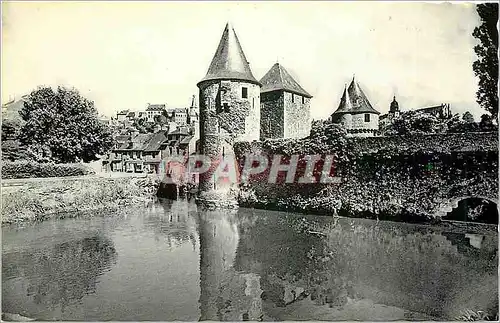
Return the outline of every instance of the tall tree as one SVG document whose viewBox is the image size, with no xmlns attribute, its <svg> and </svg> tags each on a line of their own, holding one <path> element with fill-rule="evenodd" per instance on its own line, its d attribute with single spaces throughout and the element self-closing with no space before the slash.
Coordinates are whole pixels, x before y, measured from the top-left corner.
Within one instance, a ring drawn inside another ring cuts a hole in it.
<svg viewBox="0 0 500 323">
<path fill-rule="evenodd" d="M 473 115 L 468 111 L 467 111 L 463 114 L 462 119 L 463 121 L 467 123 L 474 123 L 475 121 Z"/>
<path fill-rule="evenodd" d="M 86 162 L 97 160 L 97 155 L 102 155 L 112 147 L 113 141 L 110 128 L 100 122 L 93 102 L 81 96 L 77 90 L 58 87 L 56 91 L 49 87 L 40 87 L 29 95 L 19 113 L 25 122 L 20 131 L 19 138 L 22 144 L 35 148 L 45 154 L 53 161 L 62 163 L 82 161 Z"/>
<path fill-rule="evenodd" d="M 481 20 L 481 25 L 475 28 L 472 35 L 481 42 L 473 48 L 479 59 L 473 63 L 473 69 L 476 75 L 479 79 L 479 88 L 476 95 L 477 101 L 481 107 L 491 113 L 494 119 L 497 120 L 498 106 L 497 84 L 498 80 L 498 32 L 496 26 L 499 18 L 498 11 L 499 10 L 498 3 L 486 3 L 477 5 L 477 11 Z"/>
</svg>

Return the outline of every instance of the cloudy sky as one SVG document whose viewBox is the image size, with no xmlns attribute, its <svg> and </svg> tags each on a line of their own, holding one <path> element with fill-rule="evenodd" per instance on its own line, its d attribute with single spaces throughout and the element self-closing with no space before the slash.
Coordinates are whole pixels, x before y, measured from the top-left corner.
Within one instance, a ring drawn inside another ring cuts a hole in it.
<svg viewBox="0 0 500 323">
<path fill-rule="evenodd" d="M 149 103 L 166 103 L 171 106 L 187 106 L 191 96 L 198 93 L 196 83 L 204 77 L 217 46 L 227 20 L 232 22 L 256 78 L 260 79 L 277 60 L 314 96 L 311 111 L 313 118 L 324 118 L 337 108 L 345 83 L 350 81 L 354 74 L 375 108 L 382 112 L 387 112 L 392 96 L 396 95 L 402 109 L 406 110 L 447 102 L 458 111 L 470 110 L 476 116 L 483 113 L 475 101 L 477 82 L 470 65 L 476 59 L 473 48 L 477 41 L 470 35 L 479 21 L 473 4 L 386 3 L 286 2 L 144 2 L 46 2 L 2 3 L 2 103 L 13 96 L 28 93 L 39 85 L 65 85 L 75 87 L 83 94 L 94 101 L 101 114 L 111 115 L 121 109 L 142 110 Z"/>
</svg>

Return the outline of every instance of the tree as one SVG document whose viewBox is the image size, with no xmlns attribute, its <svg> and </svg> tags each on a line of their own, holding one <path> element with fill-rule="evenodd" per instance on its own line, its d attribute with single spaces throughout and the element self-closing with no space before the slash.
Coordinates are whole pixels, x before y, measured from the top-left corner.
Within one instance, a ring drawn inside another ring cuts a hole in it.
<svg viewBox="0 0 500 323">
<path fill-rule="evenodd" d="M 498 131 L 498 126 L 494 125 L 492 120 L 492 116 L 488 114 L 484 114 L 481 116 L 481 120 L 479 123 L 479 127 L 481 131 Z"/>
<path fill-rule="evenodd" d="M 77 90 L 58 87 L 56 91 L 49 87 L 40 87 L 29 95 L 19 113 L 25 122 L 20 131 L 19 138 L 22 144 L 55 162 L 66 163 L 82 161 L 89 162 L 98 159 L 97 155 L 101 155 L 108 151 L 113 145 L 113 140 L 110 128 L 100 122 L 93 102 L 81 96 Z"/>
<path fill-rule="evenodd" d="M 479 88 L 476 94 L 477 101 L 481 107 L 492 114 L 494 120 L 497 120 L 498 108 L 497 81 L 498 83 L 498 32 L 496 28 L 498 20 L 498 3 L 486 3 L 477 5 L 477 11 L 481 20 L 481 25 L 475 28 L 472 35 L 481 42 L 473 48 L 478 58 L 473 64 L 473 69 L 475 74 L 479 79 Z"/>
<path fill-rule="evenodd" d="M 155 124 L 156 124 L 160 125 L 163 130 L 163 126 L 167 124 L 167 117 L 166 119 L 165 115 L 161 114 L 162 115 L 156 115 L 154 118 Z"/>
<path fill-rule="evenodd" d="M 447 133 L 459 133 L 474 132 L 479 130 L 478 124 L 474 120 L 473 116 L 469 112 L 465 112 L 460 119 L 460 114 L 456 114 L 451 118 L 446 121 L 447 129 Z"/>
<path fill-rule="evenodd" d="M 392 119 L 382 130 L 385 135 L 408 135 L 418 133 L 435 133 L 442 132 L 444 125 L 439 119 L 432 115 L 423 113 L 417 113 L 414 111 L 408 111 L 403 113 L 397 118 Z"/>
<path fill-rule="evenodd" d="M 146 125 L 146 120 L 143 118 L 136 118 L 134 121 L 132 126 L 140 132 L 138 133 L 144 134 L 148 133 L 148 131 Z"/>
<path fill-rule="evenodd" d="M 464 122 L 471 124 L 469 123 L 474 123 L 475 121 L 473 115 L 468 111 L 464 113 L 462 117 L 463 121 L 466 121 Z"/>
</svg>

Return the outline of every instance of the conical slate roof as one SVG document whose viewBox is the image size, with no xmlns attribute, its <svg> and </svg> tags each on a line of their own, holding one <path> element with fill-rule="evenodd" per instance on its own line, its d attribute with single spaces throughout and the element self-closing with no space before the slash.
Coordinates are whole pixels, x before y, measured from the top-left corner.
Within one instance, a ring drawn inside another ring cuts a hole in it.
<svg viewBox="0 0 500 323">
<path fill-rule="evenodd" d="M 370 113 L 381 114 L 373 108 L 369 101 L 357 82 L 356 82 L 354 76 L 348 90 L 349 96 L 351 100 L 352 106 L 352 113 Z"/>
<path fill-rule="evenodd" d="M 348 113 L 350 113 L 352 110 L 352 106 L 348 91 L 347 90 L 347 86 L 345 86 L 342 98 L 341 97 L 341 101 L 337 109 L 333 114 Z"/>
<path fill-rule="evenodd" d="M 381 114 L 372 107 L 366 96 L 357 83 L 354 78 L 348 88 L 345 88 L 338 109 L 331 115 L 346 113 L 370 113 Z"/>
<path fill-rule="evenodd" d="M 261 85 L 262 83 L 261 93 L 279 90 L 283 90 L 291 92 L 310 98 L 313 97 L 299 85 L 287 71 L 283 66 L 276 62 L 272 67 L 263 77 L 260 81 Z"/>
<path fill-rule="evenodd" d="M 199 83 L 210 80 L 219 80 L 226 79 L 241 80 L 259 84 L 252 74 L 249 64 L 245 56 L 237 36 L 233 28 L 227 23 L 218 47 L 206 75 Z"/>
</svg>

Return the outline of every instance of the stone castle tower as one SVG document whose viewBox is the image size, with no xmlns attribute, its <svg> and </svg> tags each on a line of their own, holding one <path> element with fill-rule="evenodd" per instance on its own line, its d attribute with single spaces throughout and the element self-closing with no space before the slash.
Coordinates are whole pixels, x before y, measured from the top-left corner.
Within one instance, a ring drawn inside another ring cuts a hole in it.
<svg viewBox="0 0 500 323">
<path fill-rule="evenodd" d="M 206 75 L 197 85 L 199 89 L 200 133 L 200 153 L 214 160 L 220 160 L 228 156 L 234 159 L 233 143 L 237 141 L 249 141 L 258 140 L 260 136 L 260 84 L 253 75 L 234 29 L 227 23 L 218 47 Z M 227 192 L 236 185 L 217 180 L 214 167 L 210 171 L 203 173 L 200 177 L 200 193 L 212 191 Z"/>
<path fill-rule="evenodd" d="M 380 112 L 374 109 L 363 92 L 353 76 L 352 82 L 348 87 L 346 86 L 340 103 L 336 111 L 331 115 L 330 120 L 336 123 L 342 124 L 350 136 L 369 137 L 375 135 L 379 128 L 379 118 Z"/>
<path fill-rule="evenodd" d="M 264 76 L 260 81 L 262 85 L 261 94 L 261 140 L 269 138 L 302 138 L 308 136 L 310 132 L 310 101 L 312 96 L 299 85 L 282 65 L 276 63 L 272 67 Z"/>
</svg>

